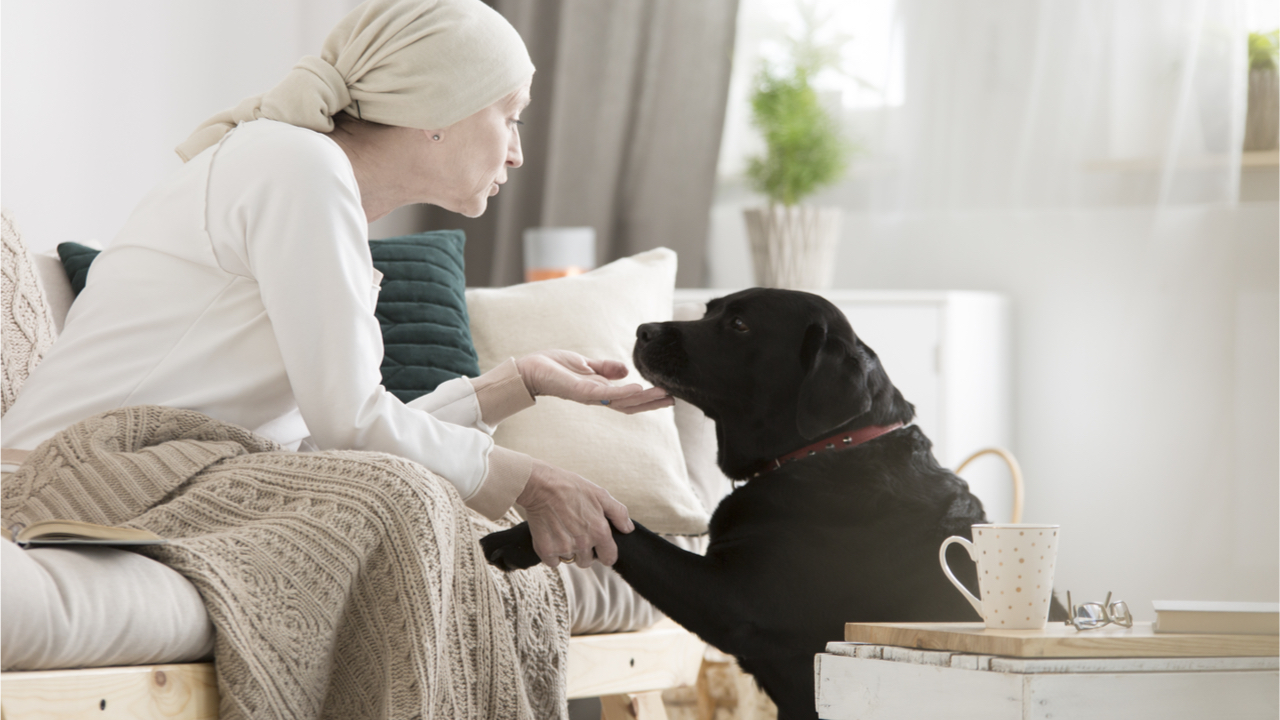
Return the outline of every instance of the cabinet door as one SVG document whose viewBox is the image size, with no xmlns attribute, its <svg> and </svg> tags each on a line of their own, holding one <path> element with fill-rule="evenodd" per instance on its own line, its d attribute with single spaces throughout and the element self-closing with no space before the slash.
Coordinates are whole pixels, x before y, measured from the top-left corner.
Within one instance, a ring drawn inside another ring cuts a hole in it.
<svg viewBox="0 0 1280 720">
<path fill-rule="evenodd" d="M 876 352 L 890 379 L 916 411 L 916 422 L 935 444 L 935 456 L 945 457 L 945 429 L 942 424 L 938 359 L 938 347 L 941 321 L 939 308 L 936 304 L 916 303 L 866 303 L 837 300 L 835 304 L 844 312 L 855 332 L 863 342 Z"/>
</svg>

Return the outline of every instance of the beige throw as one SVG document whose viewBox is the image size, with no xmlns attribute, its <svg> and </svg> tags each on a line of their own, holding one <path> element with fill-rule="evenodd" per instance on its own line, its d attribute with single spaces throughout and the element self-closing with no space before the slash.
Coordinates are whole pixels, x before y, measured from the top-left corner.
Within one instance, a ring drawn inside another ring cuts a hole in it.
<svg viewBox="0 0 1280 720">
<path fill-rule="evenodd" d="M 453 486 L 416 464 L 385 454 L 348 451 L 293 453 L 247 431 L 191 411 L 147 406 L 110 411 L 70 427 L 40 446 L 2 488 L 4 526 L 56 517 L 148 529 L 172 541 L 140 550 L 184 574 L 201 593 L 216 629 L 215 652 L 223 718 L 565 718 L 565 678 L 569 609 L 558 574 L 543 567 L 530 572 L 503 574 L 485 563 L 476 539 L 500 526 L 465 508 Z"/>
<path fill-rule="evenodd" d="M 27 378 L 41 360 L 57 335 L 52 314 L 38 281 L 34 265 L 8 212 L 4 211 L 0 216 L 0 236 L 3 245 L 0 252 L 2 308 L 3 377 L 0 386 L 0 414 L 5 413 L 13 403 Z"/>
</svg>

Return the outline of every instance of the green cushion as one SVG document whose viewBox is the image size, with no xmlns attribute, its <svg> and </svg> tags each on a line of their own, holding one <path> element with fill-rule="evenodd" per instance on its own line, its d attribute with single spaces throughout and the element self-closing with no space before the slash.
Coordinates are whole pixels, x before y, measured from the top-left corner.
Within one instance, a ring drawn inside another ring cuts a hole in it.
<svg viewBox="0 0 1280 720">
<path fill-rule="evenodd" d="M 73 295 L 78 295 L 85 286 L 90 265 L 100 251 L 78 243 L 66 242 L 57 245 L 57 251 L 72 287 Z"/>
<path fill-rule="evenodd" d="M 460 230 L 444 230 L 369 242 L 374 266 L 384 274 L 376 311 L 382 330 L 385 352 L 381 369 L 385 387 L 403 401 L 407 402 L 434 389 L 442 382 L 461 376 L 475 377 L 480 374 L 477 355 L 471 337 L 465 295 L 464 233 Z"/>
<path fill-rule="evenodd" d="M 381 369 L 384 386 L 405 403 L 435 389 L 441 383 L 460 376 L 476 377 L 480 374 L 477 355 L 472 342 L 465 298 L 464 233 L 460 230 L 443 230 L 369 242 L 374 266 L 384 274 L 375 313 L 381 326 L 385 351 Z M 76 296 L 83 289 L 90 265 L 99 251 L 74 243 L 62 243 L 57 249 Z"/>
</svg>

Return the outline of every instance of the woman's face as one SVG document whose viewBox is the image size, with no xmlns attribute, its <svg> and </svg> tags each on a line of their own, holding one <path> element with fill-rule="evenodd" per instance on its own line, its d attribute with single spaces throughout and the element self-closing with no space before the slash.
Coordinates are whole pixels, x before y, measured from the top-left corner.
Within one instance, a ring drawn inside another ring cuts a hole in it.
<svg viewBox="0 0 1280 720">
<path fill-rule="evenodd" d="M 490 106 L 448 127 L 434 131 L 423 131 L 431 169 L 423 177 L 423 200 L 469 217 L 477 217 L 486 210 L 488 199 L 499 192 L 500 185 L 506 182 L 508 168 L 519 167 L 523 161 L 519 132 L 519 115 L 530 102 L 529 85 L 528 81 L 524 86 Z"/>
</svg>

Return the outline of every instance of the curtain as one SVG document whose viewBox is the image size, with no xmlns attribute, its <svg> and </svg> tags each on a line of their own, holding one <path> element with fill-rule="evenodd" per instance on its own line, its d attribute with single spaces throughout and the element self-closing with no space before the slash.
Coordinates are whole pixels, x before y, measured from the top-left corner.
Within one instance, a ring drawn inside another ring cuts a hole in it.
<svg viewBox="0 0 1280 720">
<path fill-rule="evenodd" d="M 522 281 L 522 234 L 526 228 L 540 226 L 591 226 L 597 236 L 597 264 L 658 246 L 672 247 L 679 255 L 678 285 L 695 287 L 705 285 L 706 240 L 732 55 L 738 0 L 496 0 L 492 3 L 522 33 L 537 68 L 532 88 L 533 102 L 522 117 L 523 167 L 511 172 L 508 183 L 480 218 L 470 220 L 434 207 L 420 206 L 380 229 L 381 235 L 401 230 L 459 227 L 467 231 L 467 273 L 470 286 L 505 285 Z"/>
<path fill-rule="evenodd" d="M 868 114 L 861 129 L 868 151 L 885 161 L 868 205 L 878 211 L 1198 204 L 1237 200 L 1247 92 L 1245 12 L 1242 3 L 1210 0 L 996 0 L 980 3 L 931 0 L 901 0 L 898 21 L 902 24 L 904 104 Z"/>
<path fill-rule="evenodd" d="M 1057 205 L 1204 203 L 1236 199 L 1247 79 L 1243 17 L 1236 3 L 1204 0 L 1057 0 L 1048 2 L 945 3 L 922 1 L 904 3 L 902 18 L 912 43 L 929 45 L 934 58 L 947 57 L 948 61 L 907 67 L 907 95 L 920 101 L 894 144 L 905 164 L 888 201 L 894 205 L 1043 207 Z"/>
<path fill-rule="evenodd" d="M 893 216 L 918 212 L 1121 206 L 1158 206 L 1234 202 L 1238 198 L 1248 81 L 1246 42 L 1251 4 L 1241 0 L 909 0 L 819 0 L 809 4 L 825 10 L 817 40 L 843 44 L 840 69 L 827 71 L 815 81 L 859 149 L 844 187 L 825 195 L 848 208 Z M 724 187 L 732 187 L 745 155 L 759 151 L 746 120 L 746 86 L 760 56 L 769 56 L 770 40 L 801 16 L 786 3 L 744 0 L 742 37 L 721 171 Z"/>
</svg>

